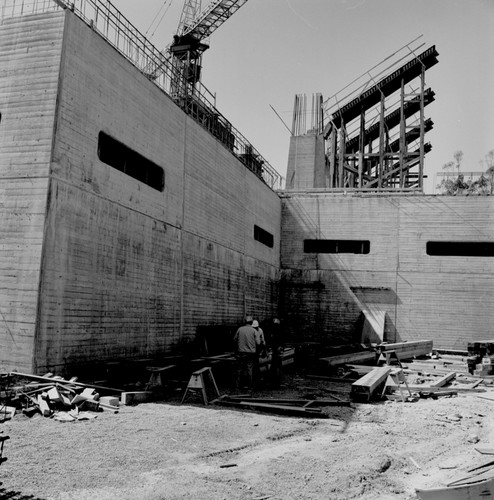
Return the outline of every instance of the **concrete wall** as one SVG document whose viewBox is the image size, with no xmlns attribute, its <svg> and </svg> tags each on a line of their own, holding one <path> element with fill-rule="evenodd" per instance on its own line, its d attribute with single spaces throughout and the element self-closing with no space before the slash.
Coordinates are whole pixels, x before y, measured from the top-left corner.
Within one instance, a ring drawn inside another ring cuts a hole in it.
<svg viewBox="0 0 494 500">
<path fill-rule="evenodd" d="M 362 309 L 386 312 L 386 338 L 391 341 L 433 339 L 437 348 L 464 350 L 468 341 L 491 338 L 494 315 L 491 303 L 494 292 L 494 257 L 468 257 L 430 256 L 426 254 L 426 241 L 494 241 L 494 197 L 401 196 L 308 194 L 300 195 L 287 193 L 283 199 L 282 232 L 283 302 L 290 305 L 286 310 L 288 321 L 300 335 L 334 344 L 359 338 Z M 322 254 L 304 253 L 303 239 L 358 239 L 370 241 L 370 254 Z"/>
<path fill-rule="evenodd" d="M 0 22 L 0 363 L 0 369 L 14 368 L 20 370 L 28 370 L 32 367 L 38 303 L 38 298 L 48 181 L 58 82 L 58 72 L 62 47 L 63 15 L 34 15 Z"/>
<path fill-rule="evenodd" d="M 261 319 L 276 314 L 278 295 L 281 204 L 279 197 L 226 150 L 224 146 L 187 116 L 160 90 L 90 28 L 68 11 L 46 16 L 47 32 L 51 31 L 58 50 L 49 73 L 53 86 L 51 90 L 51 129 L 47 129 L 44 188 L 41 192 L 40 220 L 34 231 L 37 273 L 33 278 L 33 309 L 30 316 L 30 338 L 36 337 L 35 352 L 24 350 L 22 354 L 36 372 L 61 369 L 70 365 L 122 358 L 150 357 L 166 353 L 178 345 L 194 338 L 199 327 L 206 325 L 236 325 L 247 312 Z M 165 190 L 161 192 L 101 162 L 98 157 L 98 133 L 105 132 L 165 170 Z M 254 224 L 273 234 L 274 248 L 269 248 L 254 239 Z M 32 31 L 35 50 L 40 53 L 46 50 L 46 33 L 41 27 Z M 32 91 L 28 80 L 19 92 L 26 94 Z M 20 330 L 11 323 L 11 334 L 17 340 Z M 51 147 L 53 151 L 48 184 L 47 180 Z M 36 306 L 38 282 L 40 289 L 37 316 Z M 46 202 L 44 241 L 41 247 Z M 13 367 L 10 356 L 4 358 Z M 21 128 L 21 121 L 11 127 Z M 33 195 L 26 193 L 30 204 Z M 17 268 L 19 260 L 9 267 Z"/>
</svg>

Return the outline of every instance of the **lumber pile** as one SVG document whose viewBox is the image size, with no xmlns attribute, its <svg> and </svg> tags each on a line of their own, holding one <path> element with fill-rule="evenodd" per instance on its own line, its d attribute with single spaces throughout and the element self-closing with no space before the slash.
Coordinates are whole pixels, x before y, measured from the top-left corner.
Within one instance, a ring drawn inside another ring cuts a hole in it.
<svg viewBox="0 0 494 500">
<path fill-rule="evenodd" d="M 29 417 L 39 414 L 45 417 L 65 422 L 95 418 L 94 413 L 106 410 L 118 414 L 119 402 L 119 396 L 111 395 L 100 396 L 100 390 L 111 393 L 122 392 L 115 389 L 89 385 L 78 382 L 76 377 L 66 380 L 51 373 L 41 376 L 12 372 L 8 374 L 10 382 L 8 386 L 4 386 L 0 396 L 4 403 L 0 405 L 0 418 L 7 419 L 13 418 L 18 411 Z"/>
</svg>

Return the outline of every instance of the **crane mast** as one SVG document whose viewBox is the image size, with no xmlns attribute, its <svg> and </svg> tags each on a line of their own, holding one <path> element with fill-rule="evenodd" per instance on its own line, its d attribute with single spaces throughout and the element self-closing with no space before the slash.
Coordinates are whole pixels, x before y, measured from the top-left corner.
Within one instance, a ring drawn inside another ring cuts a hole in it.
<svg viewBox="0 0 494 500">
<path fill-rule="evenodd" d="M 201 0 L 186 0 L 176 34 L 172 43 L 169 48 L 172 59 L 173 76 L 170 87 L 172 97 L 178 98 L 193 94 L 201 77 L 202 61 L 202 54 L 210 47 L 204 41 L 242 6 L 248 0 L 215 0 L 201 13 Z"/>
</svg>

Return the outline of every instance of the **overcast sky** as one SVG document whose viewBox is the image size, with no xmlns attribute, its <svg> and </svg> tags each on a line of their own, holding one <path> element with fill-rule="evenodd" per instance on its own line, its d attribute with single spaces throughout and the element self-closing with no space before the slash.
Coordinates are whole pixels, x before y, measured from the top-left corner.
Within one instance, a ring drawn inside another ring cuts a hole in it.
<svg viewBox="0 0 494 500">
<path fill-rule="evenodd" d="M 426 117 L 432 118 L 435 128 L 425 136 L 433 148 L 425 159 L 425 191 L 432 194 L 437 170 L 441 172 L 444 164 L 453 159 L 454 151 L 464 151 L 463 171 L 485 170 L 479 163 L 494 146 L 494 0 L 249 0 L 211 36 L 209 49 L 203 56 L 203 82 L 217 97 L 217 108 L 258 150 L 281 175 L 285 176 L 288 156 L 289 132 L 271 108 L 275 109 L 291 128 L 294 94 L 306 94 L 309 99 L 314 92 L 321 92 L 326 99 L 394 52 L 421 35 L 426 48 L 434 44 L 439 54 L 439 63 L 426 72 L 426 84 L 436 93 L 436 101 L 426 108 Z M 113 0 L 114 5 L 160 48 L 164 48 L 171 40 L 177 28 L 185 0 Z M 202 0 L 204 9 L 210 0 Z"/>
</svg>

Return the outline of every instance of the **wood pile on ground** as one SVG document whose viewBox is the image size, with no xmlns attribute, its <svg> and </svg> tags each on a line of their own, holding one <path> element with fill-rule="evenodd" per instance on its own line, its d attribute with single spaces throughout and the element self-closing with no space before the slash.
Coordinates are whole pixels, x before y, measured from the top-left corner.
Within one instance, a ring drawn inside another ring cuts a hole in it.
<svg viewBox="0 0 494 500">
<path fill-rule="evenodd" d="M 13 418 L 18 411 L 29 417 L 39 414 L 45 417 L 64 422 L 92 419 L 96 417 L 95 413 L 102 411 L 118 412 L 122 390 L 101 387 L 78 382 L 76 377 L 66 380 L 60 376 L 56 376 L 51 373 L 42 376 L 13 372 L 2 375 L 2 385 L 0 393 L 0 415 L 2 419 L 7 420 Z M 104 393 L 109 395 L 100 395 Z"/>
<path fill-rule="evenodd" d="M 469 344 L 468 356 L 448 355 L 439 356 L 433 349 L 432 341 L 424 340 L 411 342 L 391 343 L 363 346 L 357 351 L 320 358 L 321 366 L 326 366 L 330 373 L 337 370 L 338 377 L 316 377 L 335 381 L 339 379 L 351 383 L 350 395 L 353 401 L 368 402 L 383 399 L 411 402 L 424 398 L 452 397 L 461 392 L 482 392 L 485 385 L 492 385 L 494 381 L 494 341 L 483 341 Z"/>
</svg>

